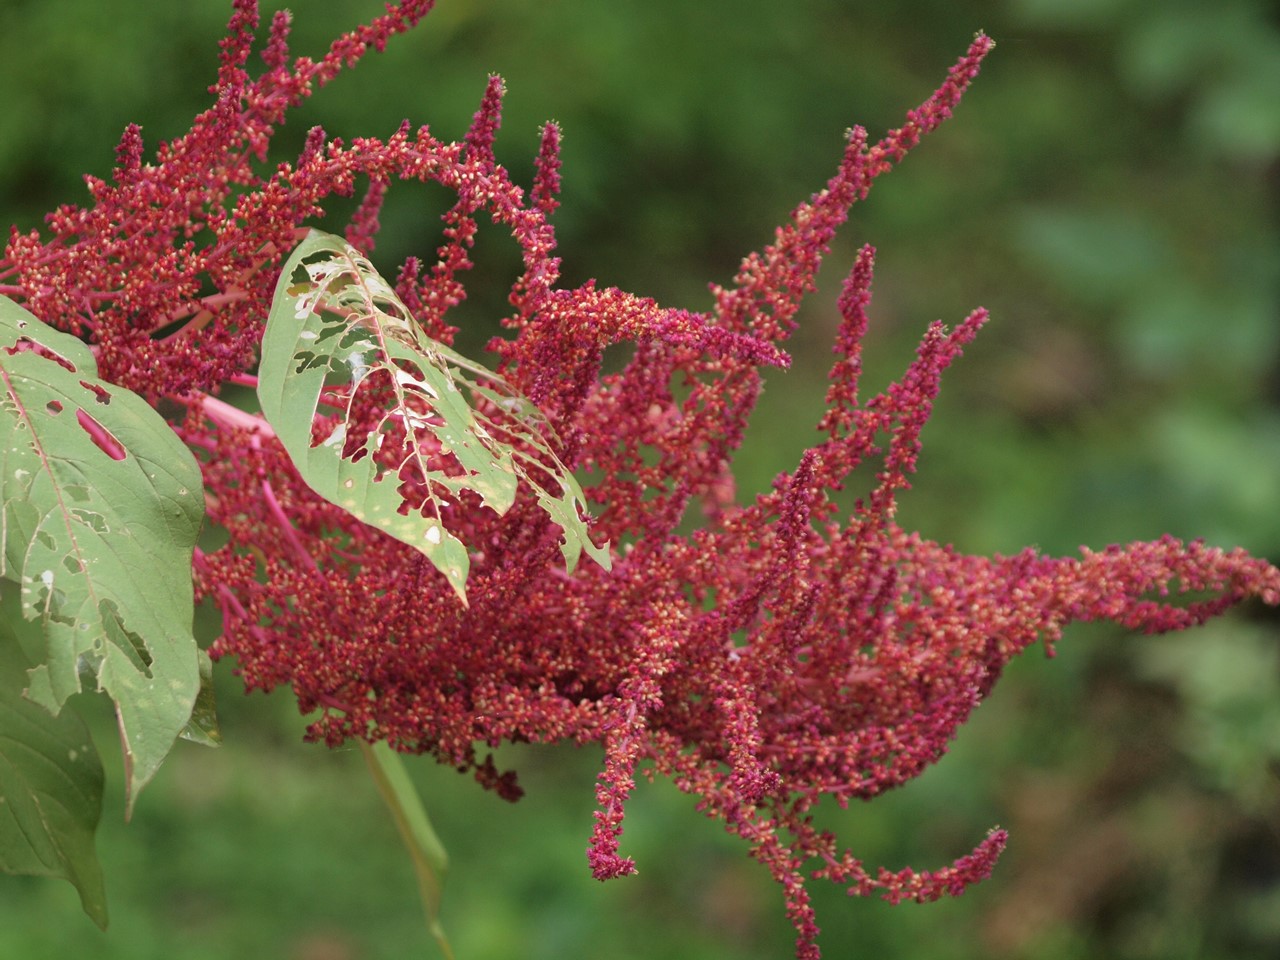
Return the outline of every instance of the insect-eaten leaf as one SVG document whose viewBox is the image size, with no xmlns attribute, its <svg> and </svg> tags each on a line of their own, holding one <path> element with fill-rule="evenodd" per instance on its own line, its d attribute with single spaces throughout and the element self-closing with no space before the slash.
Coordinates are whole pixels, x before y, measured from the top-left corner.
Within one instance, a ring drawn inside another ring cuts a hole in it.
<svg viewBox="0 0 1280 960">
<path fill-rule="evenodd" d="M 0 300 L 0 575 L 18 584 L 21 614 L 42 624 L 45 654 L 30 672 L 26 697 L 57 715 L 66 699 L 84 688 L 104 690 L 115 702 L 125 762 L 128 809 L 190 721 L 200 685 L 200 654 L 193 635 L 192 551 L 203 517 L 202 479 L 194 457 L 159 415 L 139 396 L 99 379 L 94 357 L 83 342 L 46 325 L 7 298 Z M 212 722 L 206 715 L 198 723 L 207 732 Z"/>
<path fill-rule="evenodd" d="M 539 410 L 496 374 L 425 335 L 400 298 L 366 258 L 342 238 L 312 230 L 284 264 L 263 338 L 258 391 L 263 411 L 302 476 L 315 492 L 363 521 L 418 549 L 442 572 L 464 605 L 470 553 L 448 523 L 469 496 L 502 515 L 514 504 L 519 481 L 529 484 L 543 510 L 562 530 L 561 550 L 570 573 L 584 551 L 607 570 L 610 564 L 609 548 L 593 545 L 587 531 L 583 490 L 550 446 L 551 427 Z"/>
</svg>

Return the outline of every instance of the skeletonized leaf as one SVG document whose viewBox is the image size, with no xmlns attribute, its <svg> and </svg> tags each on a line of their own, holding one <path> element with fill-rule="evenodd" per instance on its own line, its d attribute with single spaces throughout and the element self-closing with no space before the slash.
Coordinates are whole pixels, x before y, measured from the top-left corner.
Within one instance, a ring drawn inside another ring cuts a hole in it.
<svg viewBox="0 0 1280 960">
<path fill-rule="evenodd" d="M 189 722 L 200 682 L 199 652 L 192 634 L 193 596 L 190 563 L 203 514 L 202 480 L 193 456 L 145 400 L 97 377 L 96 361 L 83 342 L 47 326 L 9 300 L 0 297 L 0 575 L 19 583 L 22 615 L 42 624 L 46 645 L 44 661 L 30 672 L 27 697 L 57 715 L 68 696 L 95 685 L 114 699 L 124 754 L 129 807 Z"/>
<path fill-rule="evenodd" d="M 0 620 L 0 799 L 0 870 L 10 873 L 66 878 L 78 889 L 84 910 L 99 927 L 106 928 L 107 914 L 102 874 L 94 846 L 94 836 L 101 814 L 104 777 L 100 759 L 82 719 L 70 708 L 56 717 L 22 697 L 23 678 L 29 665 L 9 624 Z"/>
<path fill-rule="evenodd" d="M 532 487 L 541 506 L 563 530 L 561 549 L 571 572 L 583 551 L 608 569 L 610 554 L 590 541 L 580 508 L 585 509 L 582 489 L 546 441 L 552 430 L 536 407 L 493 373 L 426 336 L 396 294 L 366 258 L 341 238 L 312 230 L 284 264 L 263 338 L 258 390 L 263 411 L 305 481 L 322 496 L 357 517 L 421 551 L 445 576 L 464 604 L 469 561 L 467 548 L 447 526 L 448 506 L 467 490 L 500 515 L 512 506 L 520 479 Z M 338 411 L 332 416 L 320 413 L 321 404 Z"/>
</svg>

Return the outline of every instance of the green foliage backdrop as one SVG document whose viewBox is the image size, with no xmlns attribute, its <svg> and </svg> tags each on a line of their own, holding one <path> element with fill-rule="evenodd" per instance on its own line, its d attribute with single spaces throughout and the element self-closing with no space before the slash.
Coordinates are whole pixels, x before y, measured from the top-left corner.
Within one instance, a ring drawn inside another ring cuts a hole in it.
<svg viewBox="0 0 1280 960">
<path fill-rule="evenodd" d="M 1280 426 L 1276 398 L 1280 27 L 1263 0 L 904 2 L 717 0 L 445 0 L 424 25 L 320 94 L 290 121 L 297 145 L 312 122 L 337 135 L 389 134 L 403 117 L 460 137 L 492 71 L 509 84 L 498 157 L 528 181 L 540 121 L 555 117 L 565 128 L 563 209 L 557 214 L 567 283 L 593 277 L 675 305 L 706 306 L 706 290 L 834 171 L 846 126 L 883 130 L 926 94 L 979 27 L 1000 44 L 957 116 L 857 208 L 803 317 L 793 370 L 772 377 L 738 474 L 743 496 L 762 488 L 811 441 L 796 424 L 817 422 L 839 282 L 857 244 L 880 248 L 867 363 L 873 389 L 902 368 L 926 323 L 987 305 L 995 319 L 946 379 L 913 491 L 903 498 L 902 523 L 976 553 L 1035 544 L 1054 552 L 1171 532 L 1280 557 Z M 959 901 L 893 908 L 831 894 L 819 908 L 829 955 L 906 958 L 1273 957 L 1280 946 L 1280 678 L 1275 625 L 1241 615 L 1176 639 L 1128 639 L 1100 629 L 1070 633 L 1053 665 L 1028 656 L 962 735 L 951 758 L 902 792 L 841 815 L 843 833 L 868 861 L 928 867 L 962 853 L 994 822 L 1012 829 L 1012 846 L 993 878 Z M 411 872 L 356 755 L 301 746 L 299 718 L 285 697 L 244 699 L 226 663 L 217 668 L 225 747 L 217 752 L 182 744 L 123 827 L 123 786 L 109 777 L 101 846 L 114 921 L 105 937 L 79 915 L 71 887 L 0 876 L 0 955 L 29 957 L 273 957 L 362 960 L 429 950 Z M 761 958 L 791 955 L 791 934 L 771 881 L 665 785 L 639 790 L 625 841 L 641 875 L 600 886 L 585 867 L 595 757 L 542 749 L 518 757 L 528 798 L 511 808 L 444 768 L 413 764 L 452 862 L 443 919 L 460 957 Z M 227 2 L 8 2 L 0 12 L 7 104 L 0 118 L 0 207 L 25 229 L 56 203 L 85 199 L 80 173 L 107 174 L 124 124 L 141 122 L 149 146 L 180 133 L 206 104 Z M 393 188 L 375 258 L 385 266 L 434 247 L 443 199 L 425 188 Z M 471 355 L 494 332 L 516 249 L 483 230 L 460 349 Z M 381 3 L 296 0 L 296 49 L 315 54 L 334 33 L 381 10 Z M 102 717 L 99 745 L 111 757 L 109 718 Z"/>
</svg>

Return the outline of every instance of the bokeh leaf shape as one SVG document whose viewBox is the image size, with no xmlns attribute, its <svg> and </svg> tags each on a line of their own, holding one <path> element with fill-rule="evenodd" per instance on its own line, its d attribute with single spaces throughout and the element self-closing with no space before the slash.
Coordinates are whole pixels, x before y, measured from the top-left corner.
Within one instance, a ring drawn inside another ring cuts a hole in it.
<svg viewBox="0 0 1280 960">
<path fill-rule="evenodd" d="M 550 446 L 551 427 L 538 409 L 494 373 L 425 335 L 397 294 L 362 254 L 340 237 L 312 230 L 286 261 L 277 286 L 262 343 L 258 391 L 263 412 L 303 478 L 315 492 L 358 518 L 421 551 L 444 576 L 465 605 L 469 558 L 467 547 L 447 526 L 448 505 L 467 490 L 500 515 L 513 505 L 520 480 L 531 486 L 543 511 L 562 529 L 561 550 L 570 573 L 584 551 L 606 569 L 610 564 L 609 549 L 592 544 L 587 531 L 583 490 Z M 373 388 L 385 397 L 375 423 L 351 431 L 353 413 L 362 392 Z M 401 481 L 415 479 L 418 502 L 406 502 Z M 385 451 L 382 445 L 391 434 L 401 439 Z M 333 416 L 320 413 L 321 404 L 341 412 Z"/>
<path fill-rule="evenodd" d="M 10 300 L 0 300 L 0 575 L 20 584 L 20 608 L 26 619 L 40 621 L 45 639 L 44 660 L 29 672 L 26 696 L 56 716 L 69 696 L 95 686 L 113 698 L 123 747 L 128 810 L 190 721 L 201 686 L 201 654 L 192 635 L 193 603 L 191 556 L 203 516 L 203 486 L 196 460 L 159 414 L 137 395 L 99 379 L 93 354 L 80 340 L 47 326 Z M 208 720 L 202 717 L 192 734 L 207 734 Z"/>
<path fill-rule="evenodd" d="M 77 887 L 85 913 L 101 928 L 107 927 L 107 912 L 102 873 L 94 845 L 94 835 L 101 816 L 104 777 L 101 762 L 85 724 L 70 708 L 55 717 L 23 696 L 24 677 L 29 664 L 8 622 L 0 620 L 0 799 L 0 869 L 8 873 L 64 878 Z"/>
</svg>

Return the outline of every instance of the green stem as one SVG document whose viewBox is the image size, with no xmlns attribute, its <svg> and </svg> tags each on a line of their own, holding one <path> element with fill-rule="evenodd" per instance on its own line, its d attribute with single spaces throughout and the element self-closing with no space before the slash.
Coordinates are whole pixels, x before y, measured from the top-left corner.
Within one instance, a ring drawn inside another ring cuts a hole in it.
<svg viewBox="0 0 1280 960">
<path fill-rule="evenodd" d="M 441 888 L 447 865 L 447 855 L 433 828 L 417 791 L 407 773 L 399 755 L 384 742 L 370 744 L 360 741 L 361 750 L 380 794 L 387 805 L 412 861 L 418 881 L 428 928 L 438 944 L 445 960 L 454 960 L 454 955 L 439 919 Z"/>
</svg>

